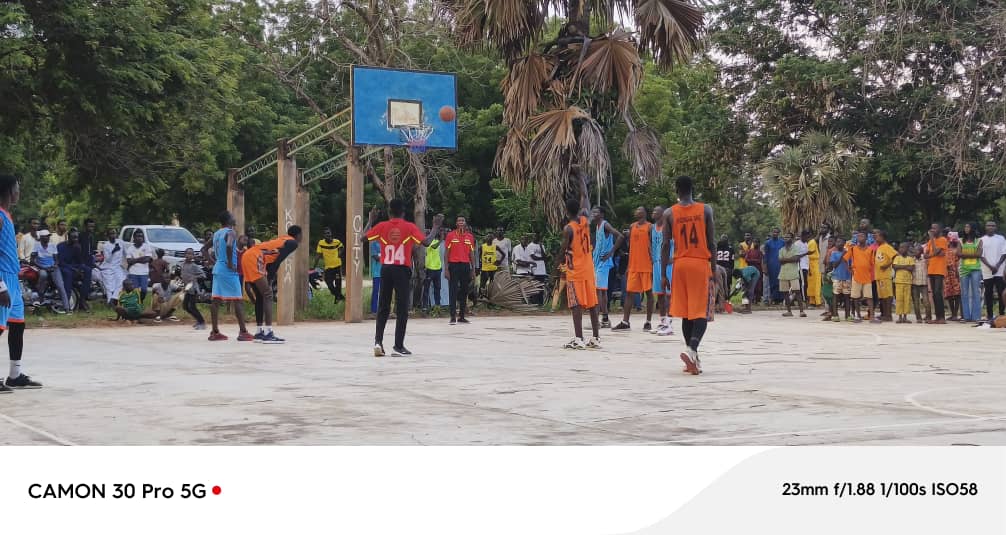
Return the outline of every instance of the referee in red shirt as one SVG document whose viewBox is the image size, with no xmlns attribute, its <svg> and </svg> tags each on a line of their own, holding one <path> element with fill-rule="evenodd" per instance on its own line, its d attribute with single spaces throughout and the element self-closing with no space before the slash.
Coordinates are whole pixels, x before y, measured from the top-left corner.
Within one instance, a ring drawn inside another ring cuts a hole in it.
<svg viewBox="0 0 1006 535">
<path fill-rule="evenodd" d="M 412 354 L 404 345 L 411 291 L 412 260 L 413 248 L 418 245 L 428 246 L 439 233 L 444 215 L 438 214 L 434 217 L 433 226 L 428 236 L 424 236 L 416 225 L 403 219 L 404 213 L 404 203 L 398 199 L 393 199 L 389 204 L 390 219 L 374 225 L 378 212 L 376 207 L 370 211 L 368 223 L 364 231 L 367 240 L 372 241 L 377 240 L 380 245 L 381 276 L 382 280 L 379 297 L 379 305 L 376 326 L 374 357 L 384 356 L 383 340 L 384 330 L 390 314 L 392 292 L 396 293 L 396 316 L 395 343 L 392 356 L 406 356 Z"/>
<path fill-rule="evenodd" d="M 447 252 L 448 269 L 446 274 L 449 284 L 450 316 L 450 325 L 454 325 L 458 322 L 465 324 L 471 323 L 466 319 L 466 306 L 471 277 L 475 264 L 475 257 L 476 241 L 473 235 L 468 231 L 465 216 L 459 215 L 456 219 L 456 228 L 445 237 Z M 457 306 L 460 302 L 460 316 L 456 316 Z"/>
</svg>

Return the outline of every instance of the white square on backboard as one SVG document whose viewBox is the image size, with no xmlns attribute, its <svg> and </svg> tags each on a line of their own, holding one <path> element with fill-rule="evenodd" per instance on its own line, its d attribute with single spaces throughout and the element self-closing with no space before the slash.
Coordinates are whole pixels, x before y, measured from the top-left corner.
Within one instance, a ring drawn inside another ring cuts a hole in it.
<svg viewBox="0 0 1006 535">
<path fill-rule="evenodd" d="M 388 100 L 388 108 L 389 126 L 393 128 L 418 125 L 422 124 L 422 105 L 421 101 L 404 100 Z"/>
</svg>

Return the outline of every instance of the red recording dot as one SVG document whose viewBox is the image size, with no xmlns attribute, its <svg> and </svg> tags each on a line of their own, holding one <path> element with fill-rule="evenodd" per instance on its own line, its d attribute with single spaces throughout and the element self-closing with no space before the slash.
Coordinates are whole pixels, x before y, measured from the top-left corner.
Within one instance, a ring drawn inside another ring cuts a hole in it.
<svg viewBox="0 0 1006 535">
<path fill-rule="evenodd" d="M 219 486 L 213 486 L 212 489 L 212 493 L 215 495 L 219 495 L 221 492 L 221 487 Z"/>
</svg>

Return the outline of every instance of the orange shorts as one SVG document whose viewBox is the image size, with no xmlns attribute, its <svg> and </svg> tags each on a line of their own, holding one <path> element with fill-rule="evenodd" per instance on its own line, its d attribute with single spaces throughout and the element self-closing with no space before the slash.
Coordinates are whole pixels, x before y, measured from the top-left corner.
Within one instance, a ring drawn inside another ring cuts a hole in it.
<svg viewBox="0 0 1006 535">
<path fill-rule="evenodd" d="M 626 292 L 637 293 L 647 292 L 652 290 L 653 277 L 652 272 L 628 272 L 627 277 Z"/>
<path fill-rule="evenodd" d="M 596 286 L 594 280 L 582 280 L 578 281 L 566 281 L 567 302 L 571 309 L 578 306 L 584 309 L 589 309 L 595 307 L 598 303 Z"/>
<path fill-rule="evenodd" d="M 262 251 L 250 250 L 245 253 L 241 259 L 241 268 L 244 282 L 248 283 L 252 283 L 265 276 L 264 270 L 263 255 Z"/>
<path fill-rule="evenodd" d="M 684 257 L 674 261 L 673 269 L 670 316 L 685 319 L 703 319 L 709 317 L 711 279 L 712 275 L 710 261 L 702 259 Z"/>
</svg>

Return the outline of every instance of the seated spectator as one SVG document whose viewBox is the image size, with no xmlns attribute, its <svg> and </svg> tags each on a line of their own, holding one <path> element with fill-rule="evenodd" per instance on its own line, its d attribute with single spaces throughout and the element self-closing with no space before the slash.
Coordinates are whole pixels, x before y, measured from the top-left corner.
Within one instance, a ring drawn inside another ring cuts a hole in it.
<svg viewBox="0 0 1006 535">
<path fill-rule="evenodd" d="M 39 269 L 39 276 L 37 292 L 40 300 L 44 300 L 51 280 L 62 300 L 62 310 L 57 309 L 57 313 L 64 314 L 70 309 L 63 283 L 62 273 L 58 268 L 58 253 L 55 246 L 50 243 L 50 233 L 46 230 L 40 230 L 38 234 L 39 238 L 30 257 L 30 264 Z M 37 306 L 42 303 L 33 303 Z"/>
<path fill-rule="evenodd" d="M 176 308 L 180 305 L 184 297 L 184 292 L 177 291 L 170 282 L 154 284 L 152 288 L 153 292 L 153 296 L 151 302 L 151 308 L 148 312 L 153 315 L 154 322 L 160 323 L 164 319 L 174 322 L 180 321 L 173 313 Z"/>
<path fill-rule="evenodd" d="M 91 284 L 92 272 L 90 256 L 84 249 L 79 239 L 79 232 L 75 229 L 71 229 L 65 241 L 57 246 L 57 253 L 59 261 L 59 268 L 61 273 L 65 291 L 69 296 L 74 290 L 76 281 L 81 280 L 81 289 L 77 307 L 81 310 L 88 310 L 87 298 Z"/>
<path fill-rule="evenodd" d="M 128 278 L 122 282 L 122 289 L 117 298 L 117 305 L 115 308 L 117 315 L 116 320 L 124 320 L 128 321 L 132 324 L 138 322 L 143 318 L 152 318 L 155 316 L 150 312 L 143 312 L 140 293 L 138 289 L 136 289 L 132 280 Z"/>
</svg>

